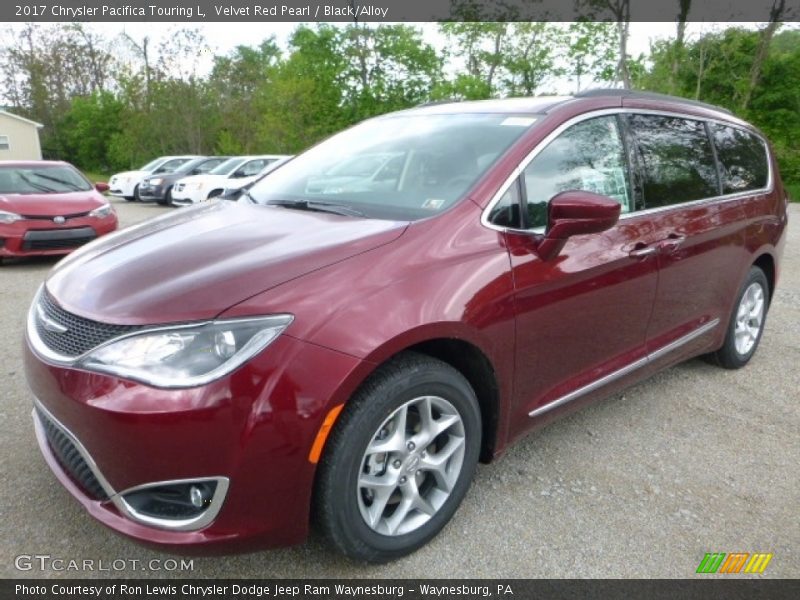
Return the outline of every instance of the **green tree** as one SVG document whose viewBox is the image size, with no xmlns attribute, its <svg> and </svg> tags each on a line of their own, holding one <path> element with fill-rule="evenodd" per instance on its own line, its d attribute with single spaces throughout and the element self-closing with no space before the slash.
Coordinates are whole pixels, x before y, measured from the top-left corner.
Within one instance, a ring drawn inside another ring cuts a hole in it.
<svg viewBox="0 0 800 600">
<path fill-rule="evenodd" d="M 111 139 L 120 132 L 120 119 L 124 106 L 110 91 L 99 91 L 85 97 L 77 97 L 72 100 L 71 105 L 59 124 L 59 129 L 63 131 L 62 146 L 71 161 L 87 170 L 104 171 L 116 166 L 109 152 Z"/>
</svg>

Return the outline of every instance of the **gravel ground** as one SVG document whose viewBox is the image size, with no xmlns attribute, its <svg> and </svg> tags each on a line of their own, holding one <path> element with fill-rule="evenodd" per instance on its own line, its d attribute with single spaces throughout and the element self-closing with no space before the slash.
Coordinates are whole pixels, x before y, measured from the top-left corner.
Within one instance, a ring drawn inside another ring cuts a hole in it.
<svg viewBox="0 0 800 600">
<path fill-rule="evenodd" d="M 0 479 L 4 501 L 0 506 L 0 577 L 93 576 L 298 577 L 404 577 L 417 579 L 443 577 L 627 577 L 672 578 L 692 577 L 705 552 L 774 552 L 764 577 L 798 577 L 800 573 L 800 407 L 800 238 L 796 224 L 800 218 L 800 205 L 795 204 L 779 285 L 760 350 L 747 368 L 731 373 L 696 360 L 674 367 L 631 389 L 561 421 L 521 441 L 495 464 L 479 466 L 474 484 L 453 521 L 431 544 L 409 557 L 384 566 L 356 565 L 330 551 L 316 537 L 298 547 L 227 557 L 195 558 L 192 571 L 181 573 L 123 571 L 111 573 L 15 569 L 14 556 L 37 553 L 65 559 L 140 560 L 167 559 L 171 556 L 137 546 L 93 521 L 56 481 L 40 456 L 32 431 L 30 398 L 23 375 L 19 348 L 27 306 L 54 260 L 26 260 L 0 266 L 0 337 L 9 343 L 0 349 L 5 392 L 0 408 Z M 161 214 L 165 207 L 115 203 L 124 226 Z"/>
</svg>

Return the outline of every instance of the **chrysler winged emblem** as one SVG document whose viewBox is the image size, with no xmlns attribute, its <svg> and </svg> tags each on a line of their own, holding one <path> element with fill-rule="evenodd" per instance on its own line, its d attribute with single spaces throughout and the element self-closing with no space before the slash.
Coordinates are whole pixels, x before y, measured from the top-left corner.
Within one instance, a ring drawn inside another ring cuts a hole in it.
<svg viewBox="0 0 800 600">
<path fill-rule="evenodd" d="M 50 332 L 55 333 L 62 334 L 67 332 L 68 328 L 53 320 L 46 316 L 41 306 L 37 304 L 37 313 L 40 321 L 45 329 Z"/>
</svg>

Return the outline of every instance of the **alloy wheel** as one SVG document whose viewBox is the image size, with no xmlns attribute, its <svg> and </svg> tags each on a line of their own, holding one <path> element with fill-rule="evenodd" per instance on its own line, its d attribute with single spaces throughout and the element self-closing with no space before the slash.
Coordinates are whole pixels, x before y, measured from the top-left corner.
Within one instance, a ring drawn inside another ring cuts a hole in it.
<svg viewBox="0 0 800 600">
<path fill-rule="evenodd" d="M 742 296 L 737 311 L 735 326 L 735 346 L 738 353 L 743 356 L 747 355 L 757 342 L 764 320 L 765 300 L 763 288 L 759 282 L 752 282 Z"/>
<path fill-rule="evenodd" d="M 400 536 L 416 530 L 430 520 L 445 503 L 459 478 L 464 461 L 465 447 L 465 427 L 460 415 L 451 403 L 439 396 L 422 396 L 408 401 L 393 412 L 375 432 L 363 455 L 357 486 L 358 507 L 365 522 L 374 532 L 389 536 Z"/>
</svg>

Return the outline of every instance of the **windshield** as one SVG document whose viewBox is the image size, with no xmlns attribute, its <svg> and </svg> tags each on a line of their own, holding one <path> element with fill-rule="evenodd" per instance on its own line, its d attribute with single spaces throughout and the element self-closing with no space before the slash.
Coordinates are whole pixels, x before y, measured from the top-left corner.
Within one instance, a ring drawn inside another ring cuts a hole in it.
<svg viewBox="0 0 800 600">
<path fill-rule="evenodd" d="M 192 159 L 184 158 L 175 158 L 167 161 L 160 166 L 156 169 L 155 173 L 171 173 L 187 162 Z"/>
<path fill-rule="evenodd" d="M 214 175 L 228 175 L 238 168 L 246 159 L 242 158 L 232 158 L 227 160 L 209 172 L 209 174 Z"/>
<path fill-rule="evenodd" d="M 53 193 L 65 193 L 79 191 L 88 191 L 93 189 L 92 184 L 87 180 L 75 169 L 68 165 L 37 165 L 35 166 L 0 166 L 0 194 L 30 194 Z"/>
<path fill-rule="evenodd" d="M 148 163 L 140 168 L 139 170 L 144 171 L 151 171 L 155 169 L 158 165 L 165 161 L 163 158 L 157 158 Z"/>
<path fill-rule="evenodd" d="M 253 200 L 261 204 L 276 203 L 332 203 L 349 207 L 368 217 L 407 220 L 423 218 L 444 210 L 458 200 L 488 169 L 534 122 L 534 117 L 490 114 L 401 115 L 368 120 L 329 139 L 264 177 L 250 191 Z"/>
</svg>

